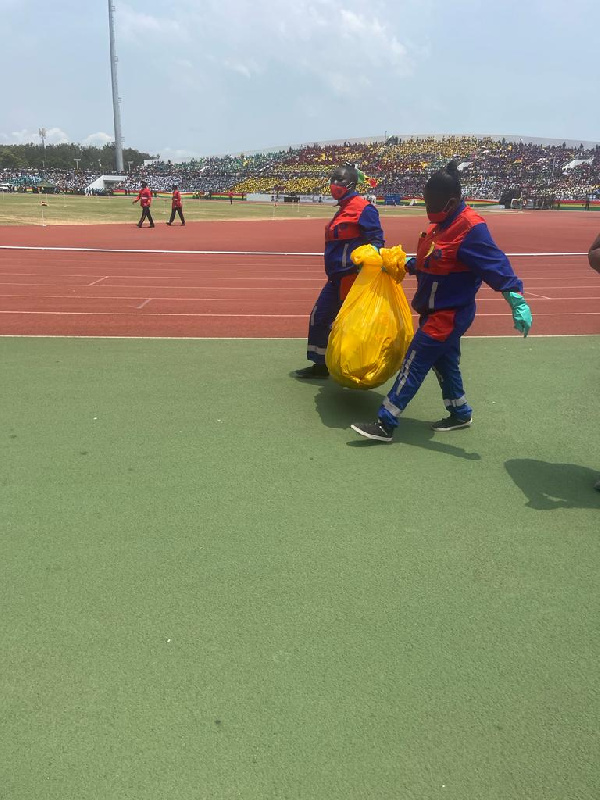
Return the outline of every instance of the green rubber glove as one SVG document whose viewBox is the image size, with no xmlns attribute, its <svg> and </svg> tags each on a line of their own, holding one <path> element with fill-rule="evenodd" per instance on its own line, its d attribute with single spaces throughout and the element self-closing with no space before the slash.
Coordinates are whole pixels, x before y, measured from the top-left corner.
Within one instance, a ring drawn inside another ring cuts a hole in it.
<svg viewBox="0 0 600 800">
<path fill-rule="evenodd" d="M 511 307 L 515 329 L 522 333 L 526 338 L 532 325 L 532 316 L 530 308 L 522 295 L 516 292 L 502 292 L 503 296 Z"/>
</svg>

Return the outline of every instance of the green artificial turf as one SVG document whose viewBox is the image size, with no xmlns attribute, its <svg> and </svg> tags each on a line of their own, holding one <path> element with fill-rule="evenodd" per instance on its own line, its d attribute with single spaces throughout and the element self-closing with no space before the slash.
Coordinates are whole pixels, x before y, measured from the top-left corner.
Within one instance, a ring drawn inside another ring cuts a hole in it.
<svg viewBox="0 0 600 800">
<path fill-rule="evenodd" d="M 51 195 L 0 193 L 0 225 L 20 225 L 93 224 L 122 222 L 131 224 L 140 218 L 140 205 L 131 205 L 136 196 L 90 197 L 74 195 Z M 184 198 L 184 213 L 187 221 L 241 219 L 274 219 L 313 217 L 329 219 L 334 211 L 331 205 L 319 205 L 279 203 L 276 207 L 265 203 L 235 201 L 232 205 L 226 200 L 215 200 L 209 201 Z M 152 213 L 156 220 L 163 221 L 169 218 L 171 207 L 170 197 L 156 197 L 152 204 Z M 382 207 L 378 208 L 383 217 L 390 216 L 423 215 L 423 209 L 404 207 Z"/>
<path fill-rule="evenodd" d="M 430 377 L 407 411 L 395 444 L 371 446 L 347 430 L 349 422 L 373 418 L 383 392 L 357 393 L 328 384 L 300 383 L 287 374 L 305 363 L 303 341 L 1 339 L 0 796 L 12 800 L 134 800 L 249 798 L 303 800 L 592 800 L 600 795 L 598 584 L 600 494 L 591 488 L 600 471 L 598 384 L 600 337 L 529 339 L 465 340 L 463 372 L 475 415 L 472 429 L 444 435 L 431 432 L 426 423 L 442 416 L 437 383 Z"/>
</svg>

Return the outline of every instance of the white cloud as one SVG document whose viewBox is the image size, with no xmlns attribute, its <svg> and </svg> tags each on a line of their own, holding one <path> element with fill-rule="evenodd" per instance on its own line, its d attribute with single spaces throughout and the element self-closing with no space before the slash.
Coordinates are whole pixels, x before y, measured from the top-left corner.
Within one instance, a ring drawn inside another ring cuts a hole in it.
<svg viewBox="0 0 600 800">
<path fill-rule="evenodd" d="M 87 146 L 104 147 L 103 146 L 114 141 L 114 136 L 101 131 L 89 135 L 84 139 L 81 142 L 82 145 Z"/>
<path fill-rule="evenodd" d="M 251 60 L 244 60 L 246 61 L 227 59 L 222 59 L 222 65 L 228 69 L 241 75 L 247 78 L 251 78 L 261 72 L 261 69 L 255 61 Z"/>
<path fill-rule="evenodd" d="M 328 72 L 327 79 L 328 85 L 332 88 L 337 95 L 351 97 L 356 95 L 357 91 L 366 92 L 372 85 L 371 81 L 364 75 L 355 76 L 355 75 L 350 76 L 344 72 L 337 72 Z"/>
<path fill-rule="evenodd" d="M 174 149 L 170 147 L 164 147 L 160 152 L 160 159 L 166 162 L 170 160 L 174 163 L 179 163 L 190 160 L 190 159 L 199 157 L 200 154 L 188 149 Z"/>
<path fill-rule="evenodd" d="M 342 35 L 347 39 L 364 43 L 365 57 L 371 62 L 398 68 L 402 71 L 410 70 L 412 66 L 407 49 L 399 40 L 391 27 L 380 22 L 378 18 L 368 18 L 361 14 L 345 9 L 341 9 L 340 14 Z"/>
<path fill-rule="evenodd" d="M 174 40 L 185 41 L 188 37 L 185 25 L 172 17 L 159 17 L 143 12 L 136 11 L 129 5 L 123 3 L 118 6 L 115 25 L 117 40 L 121 39 L 139 44 L 144 44 L 151 38 L 160 42 L 168 42 Z"/>
<path fill-rule="evenodd" d="M 257 148 L 280 142 L 361 135 L 365 108 L 376 109 L 383 128 L 411 82 L 397 79 L 419 75 L 427 54 L 430 6 L 439 0 L 370 0 L 367 6 L 363 0 L 251 0 L 179 0 L 167 7 L 158 0 L 120 0 L 116 5 L 116 30 L 125 132 L 128 144 L 148 151 L 168 142 L 175 152 L 179 147 L 206 152 Z M 83 140 L 101 145 L 110 140 L 100 135 L 110 127 L 109 82 L 104 75 L 104 82 L 98 81 L 103 105 L 85 109 L 88 116 L 65 115 L 64 123 L 80 138 L 95 125 L 101 129 Z M 13 127 L 25 126 L 32 117 L 21 118 L 18 106 L 11 117 Z M 98 58 L 105 59 L 106 34 L 89 47 L 104 47 Z M 350 98 L 354 111 L 344 112 Z M 81 82 L 88 73 L 81 69 Z M 67 80 L 80 79 L 72 73 Z M 99 106 L 104 116 L 97 119 Z"/>
<path fill-rule="evenodd" d="M 285 3 L 280 0 L 254 0 L 250 4 L 237 0 L 204 0 L 200 10 L 197 0 L 180 0 L 173 8 L 172 22 L 189 32 L 191 42 L 203 41 L 193 55 L 198 73 L 210 71 L 212 80 L 227 82 L 226 73 L 236 73 L 248 79 L 304 79 L 318 93 L 339 97 L 349 96 L 357 75 L 363 78 L 360 88 L 380 86 L 383 69 L 389 74 L 407 75 L 412 73 L 421 53 L 409 44 L 410 30 L 424 39 L 422 31 L 415 27 L 414 4 L 420 2 L 427 5 L 428 0 L 398 0 L 392 4 L 381 0 L 372 0 L 367 14 L 361 0 L 297 0 L 293 3 Z"/>
<path fill-rule="evenodd" d="M 40 144 L 41 140 L 38 131 L 32 131 L 25 129 L 19 131 L 14 131 L 9 134 L 0 134 L 0 139 L 7 144 L 25 144 L 29 143 Z M 69 135 L 57 127 L 46 129 L 46 144 L 59 144 L 66 143 L 70 141 Z"/>
<path fill-rule="evenodd" d="M 38 131 L 32 131 L 24 129 L 20 131 L 14 131 L 9 134 L 5 133 L 0 133 L 0 143 L 9 145 L 12 144 L 25 144 L 29 143 L 38 144 L 42 144 Z M 75 140 L 59 127 L 54 127 L 46 129 L 46 145 L 53 145 L 73 142 Z M 114 141 L 114 137 L 102 131 L 88 135 L 80 143 L 85 146 L 91 146 L 102 147 L 106 144 Z"/>
</svg>

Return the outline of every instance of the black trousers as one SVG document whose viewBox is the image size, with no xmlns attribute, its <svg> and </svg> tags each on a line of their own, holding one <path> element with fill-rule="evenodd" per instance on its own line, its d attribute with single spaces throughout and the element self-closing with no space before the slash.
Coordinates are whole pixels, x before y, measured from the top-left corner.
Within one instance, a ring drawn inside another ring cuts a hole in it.
<svg viewBox="0 0 600 800">
<path fill-rule="evenodd" d="M 148 219 L 152 228 L 154 225 L 153 219 L 151 214 L 150 207 L 148 206 L 142 208 L 142 214 L 138 226 L 141 227 L 143 223 L 144 219 Z"/>
<path fill-rule="evenodd" d="M 172 208 L 169 224 L 172 224 L 175 219 L 176 214 L 178 214 L 181 221 L 182 225 L 185 225 L 185 220 L 182 212 L 182 208 L 180 207 L 175 207 L 177 208 Z"/>
</svg>

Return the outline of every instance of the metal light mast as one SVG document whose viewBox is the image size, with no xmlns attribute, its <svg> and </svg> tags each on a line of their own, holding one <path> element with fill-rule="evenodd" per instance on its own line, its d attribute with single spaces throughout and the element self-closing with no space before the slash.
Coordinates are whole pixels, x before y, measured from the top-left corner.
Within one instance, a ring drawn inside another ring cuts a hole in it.
<svg viewBox="0 0 600 800">
<path fill-rule="evenodd" d="M 115 146 L 116 160 L 116 168 L 118 173 L 123 173 L 124 169 L 123 158 L 122 141 L 120 107 L 120 100 L 118 92 L 117 73 L 117 58 L 115 50 L 114 13 L 115 9 L 112 0 L 108 0 L 109 20 L 111 74 L 114 123 Z"/>
</svg>

